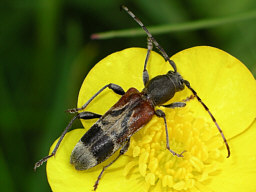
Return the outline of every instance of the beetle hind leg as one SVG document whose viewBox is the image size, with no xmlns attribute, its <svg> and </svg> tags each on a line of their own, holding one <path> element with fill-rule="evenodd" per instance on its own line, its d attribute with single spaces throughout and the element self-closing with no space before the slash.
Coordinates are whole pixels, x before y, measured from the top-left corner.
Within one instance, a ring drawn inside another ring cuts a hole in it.
<svg viewBox="0 0 256 192">
<path fill-rule="evenodd" d="M 56 145 L 55 146 L 55 147 L 51 154 L 43 158 L 37 162 L 35 163 L 34 167 L 34 171 L 50 158 L 55 155 L 64 137 L 72 125 L 74 121 L 78 118 L 79 119 L 92 119 L 101 117 L 101 115 L 95 113 L 89 112 L 84 112 L 80 113 L 74 116 L 69 123 L 62 133 Z"/>
<path fill-rule="evenodd" d="M 112 161 L 107 165 L 103 167 L 103 168 L 96 181 L 94 185 L 94 191 L 97 189 L 99 182 L 102 176 L 104 171 L 111 165 L 122 155 L 128 150 L 130 143 L 130 138 L 125 145 L 124 145 L 120 151 L 119 155 Z"/>
</svg>

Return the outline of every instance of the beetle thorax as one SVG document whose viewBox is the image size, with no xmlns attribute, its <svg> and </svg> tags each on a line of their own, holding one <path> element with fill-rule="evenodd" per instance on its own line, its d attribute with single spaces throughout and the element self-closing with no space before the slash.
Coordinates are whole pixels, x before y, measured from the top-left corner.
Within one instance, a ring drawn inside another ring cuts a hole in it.
<svg viewBox="0 0 256 192">
<path fill-rule="evenodd" d="M 164 103 L 170 100 L 175 94 L 175 93 L 184 89 L 183 79 L 179 73 L 171 71 L 170 71 L 165 75 L 160 75 L 155 77 L 148 82 L 142 92 L 147 98 L 148 100 L 152 101 L 152 102 L 154 106 L 163 104 Z"/>
</svg>

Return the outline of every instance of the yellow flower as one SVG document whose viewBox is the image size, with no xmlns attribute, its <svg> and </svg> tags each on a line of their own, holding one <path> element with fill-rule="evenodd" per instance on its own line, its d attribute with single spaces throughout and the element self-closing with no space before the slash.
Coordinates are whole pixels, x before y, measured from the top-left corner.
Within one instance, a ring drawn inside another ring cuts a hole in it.
<svg viewBox="0 0 256 192">
<path fill-rule="evenodd" d="M 226 159 L 227 151 L 223 141 L 212 120 L 199 102 L 195 99 L 188 102 L 186 107 L 177 109 L 167 109 L 160 107 L 166 113 L 169 132 L 171 149 L 177 152 L 187 151 L 182 159 L 172 155 L 166 148 L 164 125 L 163 119 L 155 117 L 143 128 L 131 138 L 131 143 L 128 151 L 104 172 L 103 176 L 99 183 L 97 191 L 101 192 L 108 191 L 114 192 L 123 191 L 141 192 L 148 191 L 217 192 L 231 192 L 238 191 L 251 192 L 256 191 L 256 184 L 255 180 L 256 174 L 256 120 L 256 81 L 248 70 L 240 61 L 223 51 L 212 47 L 200 46 L 181 51 L 172 57 L 176 64 L 179 72 L 191 85 L 206 104 L 214 115 L 228 140 L 231 150 L 231 157 Z M 130 48 L 110 55 L 98 63 L 90 72 L 84 81 L 79 94 L 78 107 L 82 106 L 90 97 L 106 84 L 113 83 L 120 85 L 126 91 L 129 87 L 134 87 L 141 91 L 143 89 L 142 74 L 146 50 L 141 48 Z M 54 192 L 85 192 L 93 190 L 93 186 L 103 166 L 109 163 L 117 153 L 105 162 L 95 167 L 85 171 L 77 171 L 70 163 L 70 155 L 76 143 L 96 120 L 82 120 L 85 129 L 77 129 L 68 133 L 63 140 L 55 157 L 49 159 L 47 163 L 47 174 L 50 185 Z M 85 109 L 102 115 L 121 97 L 110 90 L 105 90 Z M 148 68 L 150 78 L 166 73 L 172 67 L 158 54 L 153 52 L 150 58 Z M 181 101 L 192 94 L 187 88 L 176 94 L 174 98 L 167 103 Z M 50 151 L 52 151 L 56 141 L 52 146 Z"/>
</svg>

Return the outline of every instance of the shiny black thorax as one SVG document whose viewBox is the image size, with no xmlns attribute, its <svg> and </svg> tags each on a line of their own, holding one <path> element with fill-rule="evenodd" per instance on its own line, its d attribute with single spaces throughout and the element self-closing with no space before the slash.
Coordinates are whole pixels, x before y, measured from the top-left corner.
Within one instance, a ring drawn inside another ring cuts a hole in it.
<svg viewBox="0 0 256 192">
<path fill-rule="evenodd" d="M 177 72 L 170 71 L 165 75 L 160 75 L 155 77 L 149 81 L 148 82 L 142 92 L 153 104 L 155 106 L 163 104 L 168 101 L 173 97 L 175 93 L 184 89 L 183 79 L 179 73 Z"/>
</svg>

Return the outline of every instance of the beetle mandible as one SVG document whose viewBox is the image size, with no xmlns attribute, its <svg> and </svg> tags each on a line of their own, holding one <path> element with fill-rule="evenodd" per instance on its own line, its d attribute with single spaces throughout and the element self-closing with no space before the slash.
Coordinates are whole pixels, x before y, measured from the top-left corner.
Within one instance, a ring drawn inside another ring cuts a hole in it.
<svg viewBox="0 0 256 192">
<path fill-rule="evenodd" d="M 228 153 L 227 157 L 231 156 L 229 146 L 225 137 L 216 120 L 208 108 L 200 98 L 195 90 L 190 85 L 189 81 L 185 80 L 177 71 L 176 64 L 171 60 L 167 54 L 144 25 L 124 4 L 121 8 L 127 12 L 141 27 L 147 33 L 147 52 L 144 65 L 143 76 L 144 89 L 140 92 L 136 88 L 131 88 L 126 92 L 118 85 L 111 83 L 103 87 L 97 92 L 81 107 L 68 110 L 68 112 L 73 113 L 78 112 L 86 108 L 90 102 L 104 90 L 107 88 L 122 96 L 117 103 L 108 110 L 103 116 L 92 112 L 81 112 L 74 116 L 61 135 L 52 153 L 39 161 L 35 164 L 34 169 L 35 170 L 50 158 L 55 155 L 59 146 L 65 135 L 71 126 L 75 119 L 90 119 L 99 118 L 97 122 L 84 134 L 73 150 L 70 159 L 70 163 L 74 165 L 76 170 L 86 170 L 91 168 L 106 160 L 118 150 L 121 148 L 118 156 L 111 162 L 108 165 L 104 166 L 94 185 L 94 190 L 96 190 L 103 173 L 106 169 L 108 167 L 114 163 L 117 159 L 127 151 L 130 143 L 130 137 L 136 132 L 140 130 L 143 126 L 149 122 L 154 115 L 163 118 L 165 127 L 166 137 L 166 147 L 174 156 L 183 157 L 184 152 L 178 153 L 170 149 L 168 132 L 165 113 L 161 109 L 155 110 L 155 106 L 162 106 L 168 108 L 185 107 L 186 103 L 185 102 L 195 97 L 199 101 L 210 116 L 218 129 L 225 143 Z M 164 75 L 159 75 L 150 80 L 147 69 L 148 60 L 154 44 L 164 58 L 172 67 L 175 71 L 169 71 Z M 186 87 L 192 92 L 192 96 L 180 102 L 176 102 L 166 105 L 162 105 L 171 99 L 177 91 L 181 91 Z"/>
</svg>

